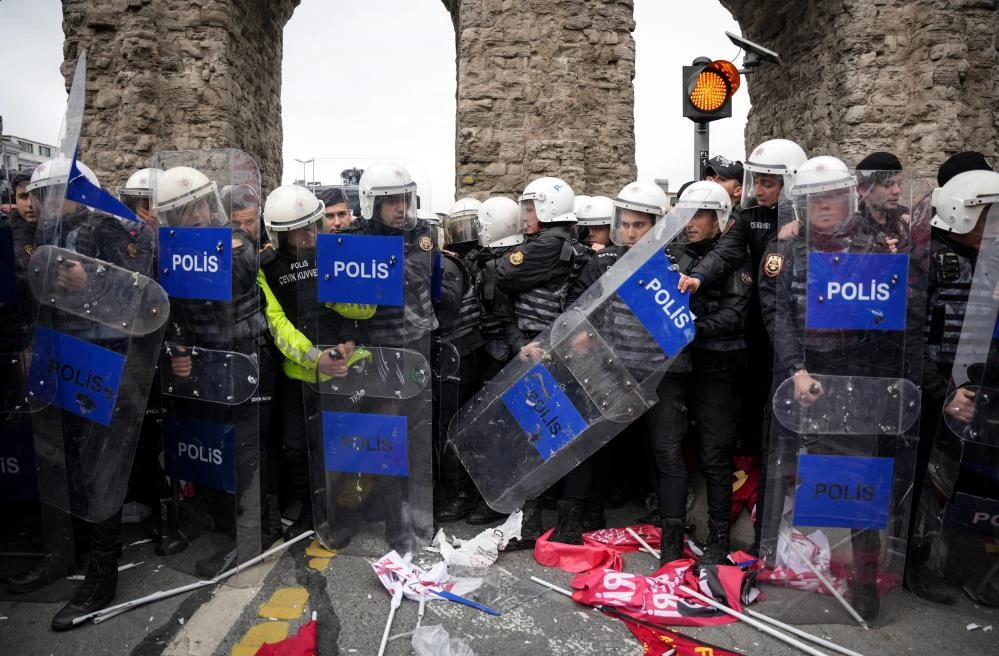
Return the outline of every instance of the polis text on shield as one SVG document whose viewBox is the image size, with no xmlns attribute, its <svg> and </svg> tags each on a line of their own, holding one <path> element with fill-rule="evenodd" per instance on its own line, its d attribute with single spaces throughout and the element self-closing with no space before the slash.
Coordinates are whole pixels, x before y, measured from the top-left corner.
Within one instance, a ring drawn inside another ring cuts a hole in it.
<svg viewBox="0 0 999 656">
<path fill-rule="evenodd" d="M 178 441 L 177 444 L 177 453 L 178 457 L 185 457 L 190 460 L 215 465 L 221 465 L 223 461 L 221 448 L 211 448 L 203 445 Z"/>
<path fill-rule="evenodd" d="M 171 265 L 173 270 L 182 270 L 188 272 L 201 272 L 214 273 L 219 270 L 219 263 L 218 256 L 214 254 L 210 255 L 205 251 L 201 255 L 173 253 L 171 259 Z"/>
<path fill-rule="evenodd" d="M 692 315 L 688 308 L 683 304 L 676 301 L 669 290 L 665 289 L 658 278 L 653 278 L 650 282 L 645 285 L 644 289 L 652 293 L 655 303 L 659 305 L 664 314 L 671 320 L 676 328 L 681 329 L 688 325 L 693 319 Z"/>
</svg>

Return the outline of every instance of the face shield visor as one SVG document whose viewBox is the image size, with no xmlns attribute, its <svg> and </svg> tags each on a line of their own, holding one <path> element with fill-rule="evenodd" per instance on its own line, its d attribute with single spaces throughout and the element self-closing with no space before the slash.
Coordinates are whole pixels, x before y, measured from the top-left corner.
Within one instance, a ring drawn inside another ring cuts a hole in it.
<svg viewBox="0 0 999 656">
<path fill-rule="evenodd" d="M 161 225 L 172 227 L 187 228 L 221 227 L 228 225 L 228 218 L 218 194 L 214 181 L 195 189 L 167 202 L 161 203 L 156 208 Z"/>
<path fill-rule="evenodd" d="M 372 220 L 393 229 L 404 230 L 412 230 L 417 224 L 417 190 L 415 182 L 404 186 L 380 187 L 371 188 L 370 193 L 373 198 L 374 206 Z"/>
<path fill-rule="evenodd" d="M 448 217 L 445 221 L 445 235 L 447 244 L 478 243 L 478 223 L 476 210 L 468 210 Z"/>
<path fill-rule="evenodd" d="M 786 168 L 782 165 L 758 165 L 747 162 L 744 168 L 741 203 L 741 208 L 760 207 L 775 207 L 782 198 L 787 199 L 787 188 L 789 184 L 789 175 Z"/>
</svg>

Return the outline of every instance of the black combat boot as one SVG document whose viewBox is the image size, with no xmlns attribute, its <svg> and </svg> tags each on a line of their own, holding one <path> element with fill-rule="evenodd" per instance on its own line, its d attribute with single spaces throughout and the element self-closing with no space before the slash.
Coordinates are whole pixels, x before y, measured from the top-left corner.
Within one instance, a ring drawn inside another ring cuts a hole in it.
<svg viewBox="0 0 999 656">
<path fill-rule="evenodd" d="M 914 546 L 906 564 L 905 579 L 905 587 L 918 597 L 936 603 L 949 605 L 955 603 L 956 598 L 945 579 L 930 568 L 928 564 L 929 556 L 929 545 Z"/>
<path fill-rule="evenodd" d="M 264 549 L 268 548 L 283 537 L 283 527 L 281 521 L 281 517 L 279 499 L 277 495 L 265 495 L 263 502 L 262 514 L 261 543 Z"/>
<path fill-rule="evenodd" d="M 582 534 L 583 530 L 581 520 L 583 505 L 579 500 L 559 500 L 556 505 L 558 515 L 556 528 L 551 538 L 552 541 L 567 544 L 583 545 Z"/>
<path fill-rule="evenodd" d="M 684 518 L 668 518 L 663 520 L 660 553 L 660 567 L 669 562 L 683 558 L 684 552 Z"/>
<path fill-rule="evenodd" d="M 74 564 L 73 559 L 61 553 L 45 553 L 42 560 L 27 570 L 12 575 L 4 580 L 7 592 L 13 594 L 26 594 L 40 589 L 64 577 L 72 571 Z"/>
<path fill-rule="evenodd" d="M 730 524 L 727 522 L 719 522 L 709 518 L 709 535 L 708 542 L 702 555 L 697 562 L 697 567 L 699 568 L 711 565 L 725 563 L 730 550 Z"/>
<path fill-rule="evenodd" d="M 68 604 L 56 614 L 51 623 L 51 628 L 56 631 L 64 631 L 74 628 L 73 620 L 79 617 L 106 607 L 115 596 L 118 578 L 118 554 L 106 554 L 91 556 L 83 581 Z"/>
<path fill-rule="evenodd" d="M 314 529 L 311 499 L 303 500 L 301 510 L 297 518 L 294 522 L 284 529 L 283 537 L 286 542 L 291 540 L 305 532 Z"/>
<path fill-rule="evenodd" d="M 225 542 L 225 545 L 212 554 L 195 562 L 195 573 L 200 577 L 204 579 L 211 579 L 218 575 L 235 567 L 237 563 L 237 549 L 236 540 Z"/>
<path fill-rule="evenodd" d="M 442 494 L 439 498 L 435 500 L 434 509 L 434 519 L 438 522 L 453 522 L 464 518 L 472 512 L 476 506 L 476 502 L 475 495 L 469 493 L 463 490 L 459 490 L 448 494 Z"/>
<path fill-rule="evenodd" d="M 880 614 L 880 596 L 877 585 L 880 555 L 880 540 L 877 532 L 872 530 L 855 530 L 852 534 L 852 550 L 854 570 L 854 576 L 850 584 L 851 602 L 854 609 L 864 620 L 875 620 Z"/>
<path fill-rule="evenodd" d="M 483 499 L 478 498 L 475 508 L 466 518 L 466 523 L 470 525 L 477 526 L 491 524 L 499 521 L 507 516 L 494 510 L 487 505 Z"/>
<path fill-rule="evenodd" d="M 521 537 L 512 539 L 508 543 L 505 551 L 515 551 L 527 549 L 533 549 L 536 541 L 543 531 L 542 505 L 536 500 L 526 500 L 522 511 L 523 513 L 521 532 Z"/>
<path fill-rule="evenodd" d="M 604 512 L 605 503 L 602 497 L 595 495 L 589 495 L 584 500 L 581 520 L 582 526 L 584 532 L 592 531 L 606 528 L 606 518 Z"/>
</svg>

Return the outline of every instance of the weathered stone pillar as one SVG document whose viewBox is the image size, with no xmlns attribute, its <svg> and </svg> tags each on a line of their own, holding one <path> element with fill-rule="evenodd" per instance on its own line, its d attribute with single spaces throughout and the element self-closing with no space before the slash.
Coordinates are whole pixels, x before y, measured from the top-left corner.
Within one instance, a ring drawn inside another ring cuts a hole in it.
<svg viewBox="0 0 999 656">
<path fill-rule="evenodd" d="M 457 78 L 456 195 L 479 197 L 520 192 L 529 180 L 546 174 L 565 178 L 579 194 L 612 196 L 636 176 L 632 83 L 635 67 L 633 0 L 442 0 L 452 15 L 456 30 Z"/>
<path fill-rule="evenodd" d="M 62 70 L 68 85 L 72 80 L 77 56 L 84 48 L 88 53 L 87 105 L 81 138 L 81 158 L 96 171 L 104 186 L 113 189 L 137 169 L 148 165 L 151 154 L 157 149 L 204 149 L 230 147 L 243 149 L 258 161 L 266 190 L 279 184 L 282 170 L 282 135 L 280 98 L 283 28 L 300 0 L 63 0 L 64 62 Z"/>
<path fill-rule="evenodd" d="M 906 167 L 934 174 L 941 161 L 958 150 L 974 149 L 994 157 L 999 153 L 999 18 L 996 0 L 837 0 L 801 2 L 797 0 L 720 0 L 740 24 L 746 37 L 780 53 L 782 66 L 766 65 L 747 79 L 752 106 L 746 131 L 747 151 L 765 139 L 781 136 L 796 140 L 811 154 L 833 154 L 855 166 L 864 155 L 879 149 L 895 152 Z"/>
</svg>

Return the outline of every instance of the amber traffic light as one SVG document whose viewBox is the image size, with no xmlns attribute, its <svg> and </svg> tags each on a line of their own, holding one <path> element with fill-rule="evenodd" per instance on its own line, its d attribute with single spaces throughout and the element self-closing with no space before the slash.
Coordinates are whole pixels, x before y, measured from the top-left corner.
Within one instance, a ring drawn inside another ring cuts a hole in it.
<svg viewBox="0 0 999 656">
<path fill-rule="evenodd" d="M 712 61 L 703 57 L 695 60 L 693 65 L 683 67 L 684 94 L 683 99 L 683 115 L 696 122 L 707 122 L 731 116 L 731 98 L 740 86 L 740 74 L 731 62 L 724 60 Z"/>
</svg>

